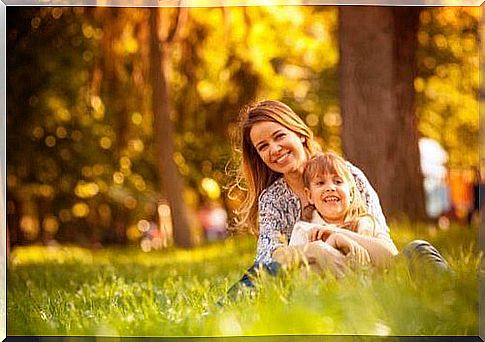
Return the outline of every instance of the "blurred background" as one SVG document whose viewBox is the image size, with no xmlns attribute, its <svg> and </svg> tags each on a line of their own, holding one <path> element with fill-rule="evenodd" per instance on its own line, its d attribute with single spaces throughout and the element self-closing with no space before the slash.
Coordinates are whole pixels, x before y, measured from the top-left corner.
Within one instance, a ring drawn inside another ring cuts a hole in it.
<svg viewBox="0 0 485 342">
<path fill-rule="evenodd" d="M 55 245 L 76 244 L 95 249 L 110 245 L 133 245 L 147 251 L 173 246 L 189 247 L 225 238 L 244 193 L 243 189 L 228 195 L 228 189 L 235 180 L 239 157 L 232 147 L 237 138 L 237 120 L 240 109 L 248 102 L 263 99 L 278 99 L 290 105 L 313 130 L 323 147 L 340 152 L 364 171 L 378 192 L 385 214 L 390 218 L 429 222 L 445 229 L 453 221 L 462 222 L 465 228 L 478 222 L 478 192 L 485 179 L 478 155 L 479 7 L 396 8 L 305 6 L 190 8 L 7 7 L 7 12 L 7 219 L 8 247 L 31 244 Z"/>
</svg>

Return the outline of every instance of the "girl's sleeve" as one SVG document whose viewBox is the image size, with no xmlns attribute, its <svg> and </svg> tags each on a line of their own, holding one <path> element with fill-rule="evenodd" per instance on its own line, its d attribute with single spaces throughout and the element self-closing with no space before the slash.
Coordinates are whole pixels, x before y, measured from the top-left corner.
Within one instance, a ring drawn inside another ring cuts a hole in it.
<svg viewBox="0 0 485 342">
<path fill-rule="evenodd" d="M 367 206 L 368 213 L 374 217 L 377 221 L 376 233 L 376 237 L 381 237 L 391 241 L 390 232 L 389 228 L 387 225 L 385 217 L 382 210 L 378 196 L 376 192 L 373 188 L 363 172 L 360 169 L 349 163 L 350 170 L 353 175 L 356 182 L 357 187 L 364 199 Z"/>
<path fill-rule="evenodd" d="M 259 215 L 258 219 L 259 229 L 259 234 L 255 263 L 268 263 L 272 261 L 272 254 L 277 248 L 287 246 L 287 241 L 288 237 L 282 236 L 281 229 L 285 224 L 282 213 L 282 208 L 278 208 L 278 201 L 272 200 L 266 191 L 261 194 L 259 199 L 258 208 Z"/>
</svg>

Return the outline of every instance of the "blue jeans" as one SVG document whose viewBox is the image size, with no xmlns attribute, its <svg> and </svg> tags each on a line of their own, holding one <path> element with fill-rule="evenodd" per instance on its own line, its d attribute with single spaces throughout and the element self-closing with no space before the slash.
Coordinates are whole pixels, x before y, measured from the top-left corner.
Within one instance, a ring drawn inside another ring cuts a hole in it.
<svg viewBox="0 0 485 342">
<path fill-rule="evenodd" d="M 256 262 L 249 268 L 238 282 L 231 286 L 227 292 L 227 297 L 230 299 L 235 299 L 242 288 L 255 288 L 253 281 L 254 278 L 257 277 L 260 272 L 264 272 L 272 276 L 276 276 L 279 272 L 281 265 L 277 262 L 264 263 Z M 218 305 L 222 305 L 222 301 L 220 300 Z"/>
<path fill-rule="evenodd" d="M 442 272 L 444 273 L 451 272 L 451 269 L 446 261 L 434 246 L 432 246 L 429 242 L 422 240 L 414 240 L 406 245 L 401 254 L 405 256 L 407 260 L 410 272 L 413 277 L 418 276 L 423 276 L 430 272 L 438 271 L 438 273 Z"/>
</svg>

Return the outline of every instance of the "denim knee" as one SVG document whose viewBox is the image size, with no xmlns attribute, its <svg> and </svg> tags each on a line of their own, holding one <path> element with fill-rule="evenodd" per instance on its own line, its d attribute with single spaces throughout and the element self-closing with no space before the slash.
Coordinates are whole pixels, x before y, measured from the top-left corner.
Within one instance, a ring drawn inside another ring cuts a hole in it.
<svg viewBox="0 0 485 342">
<path fill-rule="evenodd" d="M 241 291 L 242 287 L 251 288 L 256 288 L 253 280 L 260 272 L 264 272 L 272 276 L 276 276 L 281 268 L 281 266 L 278 262 L 274 262 L 264 263 L 256 262 L 247 270 L 240 280 L 231 286 L 227 292 L 227 297 L 232 300 L 236 298 Z M 219 300 L 218 304 L 221 306 L 223 305 L 223 300 Z"/>
<path fill-rule="evenodd" d="M 252 278 L 256 277 L 260 272 L 264 272 L 272 276 L 276 276 L 280 270 L 281 266 L 278 262 L 273 262 L 266 263 L 258 262 L 253 264 L 243 276 L 239 282 L 243 285 L 250 287 L 254 287 L 254 283 L 252 282 Z"/>
</svg>

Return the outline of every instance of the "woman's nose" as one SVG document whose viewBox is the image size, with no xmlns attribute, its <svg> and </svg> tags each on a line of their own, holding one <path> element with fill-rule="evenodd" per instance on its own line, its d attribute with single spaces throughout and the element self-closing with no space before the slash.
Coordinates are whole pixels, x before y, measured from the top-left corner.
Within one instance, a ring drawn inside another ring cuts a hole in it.
<svg viewBox="0 0 485 342">
<path fill-rule="evenodd" d="M 270 153 L 273 155 L 279 153 L 281 149 L 281 146 L 278 144 L 272 143 L 274 144 L 270 144 Z"/>
</svg>

